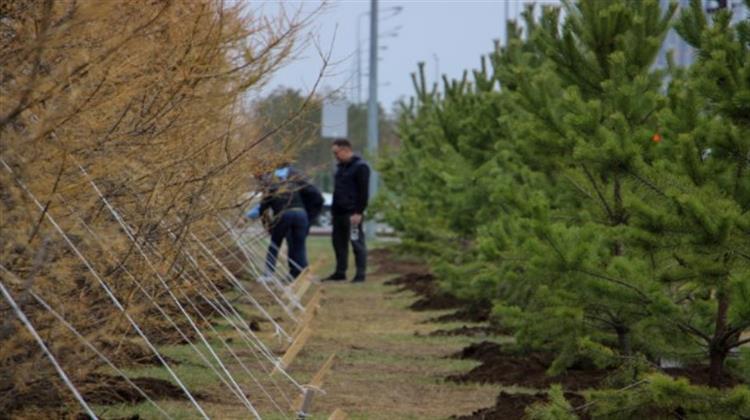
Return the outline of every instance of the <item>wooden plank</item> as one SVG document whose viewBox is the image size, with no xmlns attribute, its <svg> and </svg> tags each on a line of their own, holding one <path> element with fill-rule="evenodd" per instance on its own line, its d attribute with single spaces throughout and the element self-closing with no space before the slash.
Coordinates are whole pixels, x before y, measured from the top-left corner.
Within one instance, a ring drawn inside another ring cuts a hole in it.
<svg viewBox="0 0 750 420">
<path fill-rule="evenodd" d="M 312 285 L 312 281 L 310 277 L 310 275 L 308 275 L 304 280 L 300 280 L 304 282 L 299 286 L 299 287 L 296 292 L 296 296 L 298 300 L 301 300 L 304 295 L 310 287 Z"/>
<path fill-rule="evenodd" d="M 286 352 L 279 362 L 279 366 L 275 367 L 272 373 L 276 372 L 279 368 L 286 369 L 293 361 L 304 346 L 311 335 L 313 331 L 309 328 L 305 328 L 298 336 Z"/>
<path fill-rule="evenodd" d="M 310 281 L 310 277 L 311 271 L 310 267 L 308 266 L 298 275 L 296 280 L 290 286 L 293 292 L 297 295 L 298 291 L 303 283 Z"/>
<path fill-rule="evenodd" d="M 331 416 L 327 419 L 330 420 L 346 420 L 348 419 L 348 415 L 342 410 L 338 408 L 331 414 Z"/>
<path fill-rule="evenodd" d="M 310 391 L 317 392 L 321 390 L 325 376 L 331 369 L 336 355 L 334 352 L 326 361 L 305 388 Z M 295 399 L 293 408 L 298 411 L 305 411 L 305 409 L 310 407 L 304 407 L 306 393 L 303 393 Z"/>
<path fill-rule="evenodd" d="M 320 302 L 322 298 L 322 289 L 318 289 L 311 299 L 306 305 L 304 314 L 292 336 L 293 338 L 297 336 L 306 325 L 310 323 L 316 314 L 320 306 Z"/>
<path fill-rule="evenodd" d="M 295 330 L 291 335 L 292 340 L 290 343 L 286 343 L 280 350 L 282 352 L 286 352 L 302 331 L 309 326 L 318 310 L 322 296 L 322 289 L 318 289 L 310 300 L 305 308 L 305 311 L 303 317 L 298 324 Z"/>
<path fill-rule="evenodd" d="M 315 388 L 319 389 L 321 388 L 326 374 L 331 370 L 336 355 L 334 352 L 327 360 L 321 368 L 316 374 L 313 378 L 308 385 Z"/>
</svg>

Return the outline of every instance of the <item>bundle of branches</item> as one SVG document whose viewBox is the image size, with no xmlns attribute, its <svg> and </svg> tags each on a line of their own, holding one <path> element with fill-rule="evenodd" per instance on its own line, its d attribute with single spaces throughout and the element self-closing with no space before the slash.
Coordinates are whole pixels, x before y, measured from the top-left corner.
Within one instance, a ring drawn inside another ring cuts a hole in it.
<svg viewBox="0 0 750 420">
<path fill-rule="evenodd" d="M 242 111 L 243 94 L 260 86 L 295 51 L 297 37 L 308 20 L 298 15 L 269 20 L 238 5 L 209 0 L 181 2 L 162 0 L 127 2 L 78 2 L 74 0 L 0 2 L 0 214 L 0 256 L 2 280 L 62 365 L 68 367 L 72 383 L 83 384 L 104 363 L 48 309 L 52 308 L 90 342 L 102 344 L 101 351 L 112 359 L 127 346 L 109 344 L 133 341 L 137 326 L 157 343 L 175 339 L 175 334 L 159 333 L 174 327 L 186 329 L 186 317 L 177 318 L 182 306 L 193 315 L 200 308 L 198 296 L 216 290 L 195 280 L 199 258 L 188 257 L 201 252 L 195 241 L 208 232 L 221 234 L 217 220 L 238 210 L 237 196 L 248 189 L 250 175 L 268 170 L 282 158 L 258 146 L 273 133 L 261 133 Z M 29 403 L 61 409 L 72 396 L 61 388 L 51 365 L 3 300 L 0 344 L 0 412 L 10 414 L 29 409 Z M 205 269 L 203 279 L 218 282 L 221 270 Z M 193 337 L 186 331 L 180 339 Z"/>
</svg>

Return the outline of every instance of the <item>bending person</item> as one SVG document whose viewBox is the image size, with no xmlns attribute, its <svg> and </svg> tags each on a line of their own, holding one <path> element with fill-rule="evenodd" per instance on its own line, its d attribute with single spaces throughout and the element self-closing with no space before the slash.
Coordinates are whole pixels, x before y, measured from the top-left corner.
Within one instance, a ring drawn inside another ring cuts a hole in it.
<svg viewBox="0 0 750 420">
<path fill-rule="evenodd" d="M 309 221 L 304 201 L 300 192 L 302 186 L 299 180 L 290 179 L 293 172 L 289 166 L 285 166 L 274 171 L 267 183 L 261 204 L 246 215 L 254 220 L 260 217 L 269 209 L 273 212 L 270 227 L 271 242 L 268 249 L 266 260 L 266 270 L 265 275 L 270 275 L 275 272 L 278 253 L 284 239 L 287 239 L 289 269 L 290 275 L 295 279 L 308 264 L 306 250 L 306 239 L 309 228 Z"/>
</svg>

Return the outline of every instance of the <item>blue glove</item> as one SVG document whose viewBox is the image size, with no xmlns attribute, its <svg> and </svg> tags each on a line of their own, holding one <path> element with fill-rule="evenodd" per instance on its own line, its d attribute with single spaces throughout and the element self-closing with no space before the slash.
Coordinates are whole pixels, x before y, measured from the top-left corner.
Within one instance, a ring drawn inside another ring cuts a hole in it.
<svg viewBox="0 0 750 420">
<path fill-rule="evenodd" d="M 274 175 L 280 180 L 286 180 L 288 176 L 290 171 L 289 167 L 278 168 L 274 173 Z"/>
<path fill-rule="evenodd" d="M 256 219 L 260 218 L 261 214 L 260 213 L 260 207 L 261 206 L 257 205 L 256 206 L 252 208 L 249 212 L 247 212 L 245 216 L 250 219 Z"/>
</svg>

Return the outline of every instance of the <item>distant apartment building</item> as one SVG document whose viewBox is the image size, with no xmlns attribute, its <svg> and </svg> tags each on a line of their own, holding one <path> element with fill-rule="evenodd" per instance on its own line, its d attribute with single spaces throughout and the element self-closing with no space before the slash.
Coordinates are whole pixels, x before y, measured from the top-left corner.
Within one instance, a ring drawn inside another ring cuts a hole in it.
<svg viewBox="0 0 750 420">
<path fill-rule="evenodd" d="M 694 50 L 672 29 L 667 36 L 656 61 L 655 66 L 659 68 L 663 68 L 667 66 L 667 52 L 672 51 L 674 61 L 677 66 L 689 66 L 694 60 Z M 742 0 L 702 0 L 704 13 L 710 16 L 722 7 L 732 8 L 733 16 L 733 22 L 738 22 L 741 20 L 750 18 L 750 12 Z M 678 15 L 680 9 L 689 7 L 691 0 L 677 0 L 678 6 Z M 661 7 L 665 10 L 672 0 L 660 0 Z"/>
</svg>

